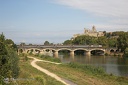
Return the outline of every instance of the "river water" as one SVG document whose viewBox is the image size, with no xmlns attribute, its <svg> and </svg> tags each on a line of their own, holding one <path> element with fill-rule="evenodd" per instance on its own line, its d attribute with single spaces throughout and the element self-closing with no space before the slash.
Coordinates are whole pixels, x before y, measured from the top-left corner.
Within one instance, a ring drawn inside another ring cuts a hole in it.
<svg viewBox="0 0 128 85">
<path fill-rule="evenodd" d="M 108 56 L 76 56 L 72 57 L 61 55 L 59 56 L 62 62 L 64 63 L 75 62 L 83 64 L 88 64 L 90 65 L 103 67 L 103 68 L 108 74 L 112 74 L 118 76 L 124 76 L 128 77 L 128 59 L 120 58 L 122 57 Z"/>
</svg>

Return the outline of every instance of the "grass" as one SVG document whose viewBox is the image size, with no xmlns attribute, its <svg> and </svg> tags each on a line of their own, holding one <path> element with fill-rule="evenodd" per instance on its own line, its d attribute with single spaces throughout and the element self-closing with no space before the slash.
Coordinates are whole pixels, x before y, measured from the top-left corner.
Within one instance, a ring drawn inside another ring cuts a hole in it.
<svg viewBox="0 0 128 85">
<path fill-rule="evenodd" d="M 49 63 L 39 62 L 37 62 L 38 65 L 56 74 L 61 77 L 71 81 L 79 85 L 127 85 L 128 83 L 128 78 L 123 77 L 119 77 L 111 75 L 106 74 L 102 68 L 92 67 L 94 66 L 80 64 L 76 63 L 63 64 L 57 65 Z M 22 85 L 22 83 L 23 82 L 23 84 L 24 85 L 25 82 L 26 85 L 64 85 L 62 84 L 54 79 L 53 79 L 50 77 L 49 77 L 41 72 L 37 70 L 30 65 L 30 59 L 28 59 L 28 61 L 24 62 L 20 62 L 21 72 L 19 73 L 21 73 L 19 77 L 20 78 L 25 78 L 29 79 L 27 81 L 22 81 L 22 82 L 20 80 L 20 84 L 18 85 Z M 47 60 L 54 62 L 56 58 L 51 57 L 47 56 L 36 56 L 37 58 Z M 21 58 L 23 61 L 27 60 L 25 56 Z"/>
<path fill-rule="evenodd" d="M 56 58 L 46 55 L 41 55 L 40 57 L 41 59 L 49 61 L 54 62 L 60 63 L 62 61 L 58 58 Z"/>
<path fill-rule="evenodd" d="M 27 60 L 26 57 L 25 58 L 22 54 L 23 57 L 20 57 L 20 61 L 19 64 L 20 68 L 20 72 L 19 76 L 16 80 L 17 85 L 65 85 L 63 84 L 62 83 L 58 81 L 53 78 L 50 77 L 43 73 L 44 72 L 39 71 L 30 65 L 30 63 L 31 59 L 28 58 Z"/>
<path fill-rule="evenodd" d="M 64 64 L 58 65 L 51 64 L 49 63 L 37 62 L 38 65 L 56 74 L 61 77 L 69 80 L 79 85 L 127 85 L 128 83 L 128 78 L 122 77 L 118 77 L 111 75 L 106 74 L 101 68 L 97 68 L 92 66 L 87 65 L 83 65 L 75 63 Z"/>
<path fill-rule="evenodd" d="M 59 58 L 55 58 L 51 56 L 47 55 L 43 55 L 35 54 L 37 55 L 31 54 L 32 55 L 28 54 L 30 56 L 32 56 L 42 60 L 45 60 L 58 63 L 61 63 L 61 60 Z"/>
</svg>

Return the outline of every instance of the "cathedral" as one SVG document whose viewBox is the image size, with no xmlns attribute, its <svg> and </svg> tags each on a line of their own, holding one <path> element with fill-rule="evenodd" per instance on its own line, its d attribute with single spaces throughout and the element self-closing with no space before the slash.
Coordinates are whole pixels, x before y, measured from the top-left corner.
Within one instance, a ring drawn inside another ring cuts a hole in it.
<svg viewBox="0 0 128 85">
<path fill-rule="evenodd" d="M 97 32 L 96 28 L 95 27 L 94 25 L 92 28 L 92 30 L 84 28 L 84 33 L 80 34 L 76 34 L 72 37 L 74 38 L 78 36 L 85 35 L 96 37 L 104 36 L 104 33 L 102 32 Z"/>
</svg>

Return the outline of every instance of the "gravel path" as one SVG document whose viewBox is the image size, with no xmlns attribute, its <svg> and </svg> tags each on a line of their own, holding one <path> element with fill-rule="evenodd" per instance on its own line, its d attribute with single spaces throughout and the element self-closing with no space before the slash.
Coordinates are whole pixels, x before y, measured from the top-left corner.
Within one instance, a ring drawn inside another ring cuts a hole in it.
<svg viewBox="0 0 128 85">
<path fill-rule="evenodd" d="M 66 85 L 78 85 L 76 84 L 75 84 L 72 82 L 68 80 L 61 78 L 55 74 L 51 72 L 50 72 L 47 70 L 41 67 L 36 64 L 37 61 L 41 61 L 51 63 L 58 64 L 62 64 L 60 63 L 56 63 L 48 61 L 41 60 L 33 57 L 28 56 L 29 58 L 33 58 L 34 59 L 31 63 L 32 66 L 39 70 L 52 77 L 56 79 L 56 80 L 61 82 Z"/>
</svg>

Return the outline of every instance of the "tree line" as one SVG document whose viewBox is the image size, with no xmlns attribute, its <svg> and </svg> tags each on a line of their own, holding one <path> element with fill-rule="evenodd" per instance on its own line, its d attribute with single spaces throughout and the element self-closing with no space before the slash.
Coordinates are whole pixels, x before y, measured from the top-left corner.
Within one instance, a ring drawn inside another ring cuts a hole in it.
<svg viewBox="0 0 128 85">
<path fill-rule="evenodd" d="M 104 36 L 98 37 L 96 37 L 85 35 L 78 36 L 74 38 L 69 39 L 71 40 L 66 40 L 61 44 L 57 44 L 60 45 L 101 45 L 105 48 L 118 48 L 116 49 L 120 52 L 124 52 L 125 57 L 127 55 L 128 57 L 128 32 L 120 31 L 106 33 L 108 32 L 104 31 L 103 34 L 104 32 Z M 44 45 L 53 45 L 55 44 L 48 42 L 50 41 L 46 41 L 45 40 Z M 23 44 L 25 44 L 24 42 Z M 32 45 L 31 43 L 30 45 Z"/>
<path fill-rule="evenodd" d="M 124 54 L 128 53 L 128 32 L 118 31 L 120 32 L 112 32 L 108 33 L 104 31 L 104 36 L 99 37 L 95 37 L 86 35 L 77 36 L 76 38 L 73 38 L 69 40 L 64 41 L 64 43 L 62 44 L 67 45 L 101 45 L 105 48 L 108 48 L 115 47 L 120 51 L 126 53 Z"/>
<path fill-rule="evenodd" d="M 16 50 L 17 52 L 17 47 L 15 43 L 10 39 L 6 39 L 3 33 L 1 34 L 0 35 L 0 84 L 1 84 L 5 83 L 3 81 L 3 79 L 8 78 L 17 78 L 19 73 L 19 68 L 18 64 L 19 60 Z"/>
</svg>

